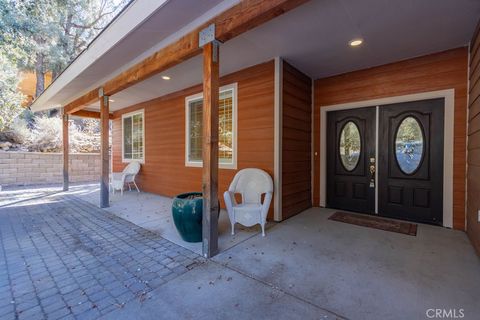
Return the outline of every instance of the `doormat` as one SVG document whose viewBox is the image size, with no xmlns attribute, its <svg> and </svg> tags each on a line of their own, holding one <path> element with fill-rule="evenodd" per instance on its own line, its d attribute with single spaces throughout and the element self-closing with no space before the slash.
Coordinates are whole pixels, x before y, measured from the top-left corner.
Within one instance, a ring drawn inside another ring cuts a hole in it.
<svg viewBox="0 0 480 320">
<path fill-rule="evenodd" d="M 412 236 L 416 236 L 417 232 L 417 224 L 393 220 L 365 215 L 348 213 L 346 212 L 335 212 L 327 219 L 341 222 L 372 228 L 393 232 L 399 233 Z"/>
</svg>

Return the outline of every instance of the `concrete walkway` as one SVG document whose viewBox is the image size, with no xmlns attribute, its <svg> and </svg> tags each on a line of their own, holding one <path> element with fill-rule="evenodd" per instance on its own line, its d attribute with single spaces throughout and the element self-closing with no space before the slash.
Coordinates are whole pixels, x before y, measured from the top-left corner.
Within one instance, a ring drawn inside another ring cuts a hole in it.
<svg viewBox="0 0 480 320">
<path fill-rule="evenodd" d="M 216 319 L 220 320 L 227 319 L 283 319 L 287 320 L 296 319 L 341 319 L 343 318 L 326 310 L 288 293 L 279 288 L 217 263 L 210 261 L 205 264 L 168 283 L 151 293 L 152 298 L 144 303 L 131 303 L 121 310 L 117 310 L 102 318 L 111 320 L 150 319 L 202 319 L 209 320 Z"/>
</svg>

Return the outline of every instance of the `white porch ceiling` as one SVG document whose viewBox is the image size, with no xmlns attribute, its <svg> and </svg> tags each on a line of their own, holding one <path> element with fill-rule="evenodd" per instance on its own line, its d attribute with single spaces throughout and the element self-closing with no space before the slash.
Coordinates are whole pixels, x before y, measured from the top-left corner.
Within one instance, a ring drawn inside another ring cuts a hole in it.
<svg viewBox="0 0 480 320">
<path fill-rule="evenodd" d="M 221 46 L 221 74 L 227 74 L 245 67 L 269 60 L 276 56 L 281 56 L 301 70 L 316 79 L 379 65 L 467 45 L 473 33 L 480 14 L 480 1 L 476 0 L 313 0 L 265 24 L 226 43 Z M 170 0 L 169 5 L 180 5 L 179 9 L 158 20 L 149 21 L 96 63 L 97 65 L 85 79 L 79 80 L 75 88 L 80 92 L 82 87 L 91 87 L 94 79 L 100 79 L 108 72 L 103 65 L 116 63 L 118 68 L 125 62 L 125 54 L 130 57 L 141 49 L 146 50 L 159 40 L 157 33 L 170 23 L 189 20 L 202 13 L 191 6 L 200 6 L 204 11 L 220 3 L 214 0 L 200 1 Z M 200 57 L 195 57 L 175 67 L 112 96 L 111 110 L 116 110 L 188 87 L 200 83 L 202 67 Z M 364 38 L 364 44 L 360 47 L 352 48 L 347 44 L 352 38 Z M 172 80 L 166 81 L 160 77 L 168 74 Z M 144 37 L 151 37 L 151 42 L 145 41 Z M 98 109 L 94 104 L 88 109 Z M 171 32 L 176 29 L 171 27 L 167 30 Z M 226 6 L 225 1 L 219 5 Z M 59 101 L 67 99 L 63 96 Z"/>
</svg>

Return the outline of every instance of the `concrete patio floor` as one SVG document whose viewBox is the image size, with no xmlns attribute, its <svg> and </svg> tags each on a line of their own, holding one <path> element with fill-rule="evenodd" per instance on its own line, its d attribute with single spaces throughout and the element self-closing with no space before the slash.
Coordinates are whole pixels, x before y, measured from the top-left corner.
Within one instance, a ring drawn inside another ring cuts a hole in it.
<svg viewBox="0 0 480 320">
<path fill-rule="evenodd" d="M 263 238 L 256 229 L 230 247 L 225 246 L 218 256 L 186 270 L 178 270 L 177 276 L 164 279 L 150 289 L 147 299 L 135 299 L 100 316 L 105 319 L 326 319 L 429 319 L 426 313 L 428 309 L 463 310 L 464 319 L 477 319 L 480 314 L 480 260 L 463 232 L 426 225 L 419 225 L 416 237 L 356 226 L 328 220 L 333 210 L 312 208 L 269 229 Z M 168 233 L 147 232 L 142 236 L 141 229 L 126 221 L 119 236 L 127 243 L 134 233 L 136 245 L 141 247 L 153 241 L 162 247 L 171 242 L 160 239 Z M 63 197 L 61 193 L 29 201 L 25 199 L 0 208 L 0 219 L 8 209 L 9 222 L 15 221 L 13 211 L 34 208 L 33 204 L 49 203 L 52 197 Z M 94 190 L 75 185 L 69 193 L 94 203 L 99 200 Z M 67 200 L 58 203 L 63 209 L 56 209 L 59 218 L 65 210 L 65 217 L 72 213 L 72 208 L 78 201 Z M 179 251 L 189 259 L 198 259 L 187 254 L 181 246 L 171 243 L 167 250 Z M 114 225 L 120 224 L 116 215 L 102 216 L 102 225 L 111 220 Z M 104 210 L 97 210 L 92 204 L 81 206 L 90 209 L 93 219 Z M 145 226 L 150 221 L 168 219 L 158 212 L 158 218 L 145 217 Z M 145 206 L 142 212 L 146 213 L 148 193 L 137 199 Z M 149 259 L 158 260 L 158 252 L 149 250 Z M 156 210 L 168 202 L 162 200 L 152 207 Z M 124 218 L 129 218 L 128 207 L 123 207 Z M 0 191 L 0 203 L 9 202 L 2 196 Z M 112 196 L 112 209 L 116 200 Z M 39 189 L 31 194 L 38 196 Z M 127 229 L 136 230 L 132 235 Z M 113 261 L 113 265 L 122 263 Z"/>
<path fill-rule="evenodd" d="M 198 254 L 202 254 L 202 243 L 191 243 L 183 241 L 176 229 L 172 217 L 172 198 L 145 192 L 130 191 L 126 190 L 122 196 L 118 191 L 114 194 L 110 193 L 110 207 L 105 209 L 110 212 L 141 227 L 158 234 L 164 238 L 192 251 Z M 259 225 L 248 228 L 237 224 L 235 227 L 235 235 L 231 236 L 231 229 L 227 212 L 222 208 L 219 218 L 219 248 L 220 252 L 228 249 L 261 232 Z M 72 186 L 69 193 L 76 196 L 97 206 L 99 205 L 99 184 L 82 184 Z M 267 230 L 274 225 L 274 223 L 268 223 L 266 227 Z"/>
<path fill-rule="evenodd" d="M 427 319 L 425 311 L 431 308 L 451 309 L 464 310 L 465 319 L 480 319 L 480 261 L 464 232 L 434 226 L 419 224 L 416 237 L 352 225 L 327 219 L 336 210 L 312 208 L 274 227 L 265 239 L 255 237 L 215 257 L 216 261 L 228 267 L 250 275 L 256 279 L 282 289 L 292 295 L 350 319 Z"/>
</svg>

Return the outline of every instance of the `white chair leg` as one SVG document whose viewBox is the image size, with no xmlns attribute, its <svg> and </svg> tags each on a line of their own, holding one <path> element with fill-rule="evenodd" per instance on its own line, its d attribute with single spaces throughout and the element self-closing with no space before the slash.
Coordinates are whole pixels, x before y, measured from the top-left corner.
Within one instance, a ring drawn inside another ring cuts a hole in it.
<svg viewBox="0 0 480 320">
<path fill-rule="evenodd" d="M 136 186 L 137 192 L 141 192 L 140 191 L 135 181 L 133 181 L 135 188 Z"/>
<path fill-rule="evenodd" d="M 131 185 L 132 184 L 128 183 L 129 191 L 131 191 Z"/>
<path fill-rule="evenodd" d="M 263 224 L 265 223 L 261 224 L 262 232 L 262 236 L 265 237 L 265 224 Z"/>
<path fill-rule="evenodd" d="M 123 191 L 124 187 L 122 187 L 121 190 L 121 196 L 123 196 Z"/>
<path fill-rule="evenodd" d="M 231 235 L 234 235 L 234 227 L 235 223 L 231 223 Z"/>
</svg>

